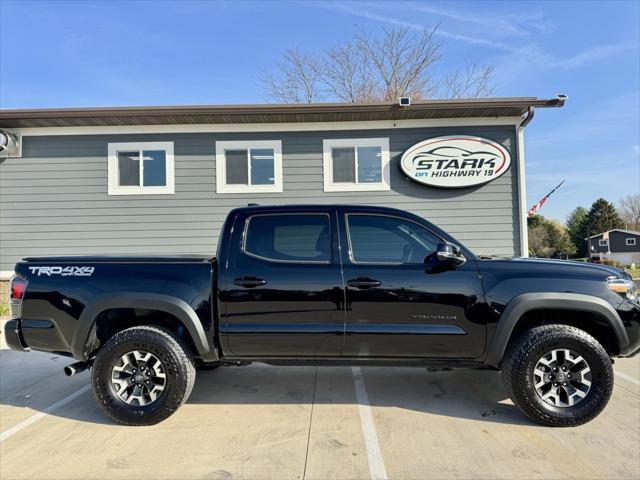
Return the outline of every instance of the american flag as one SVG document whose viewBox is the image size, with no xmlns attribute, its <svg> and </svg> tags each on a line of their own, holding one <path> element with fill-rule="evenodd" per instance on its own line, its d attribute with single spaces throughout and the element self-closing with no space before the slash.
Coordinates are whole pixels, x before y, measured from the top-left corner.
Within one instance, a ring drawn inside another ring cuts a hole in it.
<svg viewBox="0 0 640 480">
<path fill-rule="evenodd" d="M 559 184 L 545 196 L 541 199 L 533 206 L 529 209 L 528 213 L 528 217 L 533 217 L 538 214 L 541 207 L 545 204 L 547 200 L 550 196 L 552 194 L 561 186 L 565 183 L 565 180 L 564 180 Z"/>
</svg>

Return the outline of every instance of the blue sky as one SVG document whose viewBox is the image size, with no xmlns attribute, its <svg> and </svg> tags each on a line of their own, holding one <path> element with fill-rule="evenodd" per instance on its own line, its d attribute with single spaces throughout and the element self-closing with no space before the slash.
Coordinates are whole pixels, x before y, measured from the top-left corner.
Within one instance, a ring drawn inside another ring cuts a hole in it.
<svg viewBox="0 0 640 480">
<path fill-rule="evenodd" d="M 526 132 L 527 192 L 530 206 L 562 179 L 568 181 L 543 208 L 542 214 L 562 220 L 577 205 L 589 206 L 598 196 L 616 202 L 622 195 L 640 192 L 640 1 L 610 2 L 365 2 L 216 2 L 198 1 L 96 2 L 16 1 L 0 0 L 0 107 L 5 108 L 181 104 L 254 103 L 266 101 L 259 80 L 261 72 L 275 62 L 284 48 L 320 49 L 349 38 L 357 25 L 374 34 L 385 26 L 402 25 L 417 29 L 439 23 L 439 38 L 445 42 L 440 67 L 444 73 L 459 66 L 468 58 L 495 65 L 496 96 L 527 96 L 552 97 L 559 92 L 570 96 L 564 109 L 539 110 Z"/>
</svg>

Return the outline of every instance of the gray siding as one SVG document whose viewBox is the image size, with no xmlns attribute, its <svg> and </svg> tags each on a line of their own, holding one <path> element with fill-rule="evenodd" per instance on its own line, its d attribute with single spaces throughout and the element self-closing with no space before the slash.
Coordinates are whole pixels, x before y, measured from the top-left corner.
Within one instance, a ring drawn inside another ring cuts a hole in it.
<svg viewBox="0 0 640 480">
<path fill-rule="evenodd" d="M 31 255 L 64 254 L 112 254 L 215 253 L 219 230 L 229 209 L 252 202 L 264 204 L 313 203 L 345 203 L 384 205 L 408 210 L 429 219 L 446 230 L 478 254 L 520 255 L 517 176 L 518 172 L 515 130 L 513 126 L 494 127 L 420 128 L 344 131 L 194 134 L 101 135 L 23 137 L 23 158 L 0 159 L 0 270 L 11 270 L 18 259 Z M 398 165 L 402 153 L 413 144 L 431 137 L 451 134 L 480 135 L 502 143 L 512 154 L 511 169 L 500 178 L 484 186 L 452 190 L 435 189 L 409 181 L 400 171 Z M 345 192 L 327 193 L 323 191 L 322 141 L 326 138 L 354 138 L 359 137 L 389 137 L 391 153 L 391 192 Z M 107 196 L 107 143 L 126 141 L 174 141 L 176 195 L 136 196 Z M 216 194 L 215 189 L 215 140 L 282 139 L 284 192 L 275 194 Z"/>
</svg>

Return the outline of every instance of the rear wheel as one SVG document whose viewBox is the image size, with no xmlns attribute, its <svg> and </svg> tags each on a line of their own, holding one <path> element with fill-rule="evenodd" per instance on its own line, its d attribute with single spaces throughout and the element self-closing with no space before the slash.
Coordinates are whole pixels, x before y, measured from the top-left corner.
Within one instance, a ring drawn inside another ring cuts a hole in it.
<svg viewBox="0 0 640 480">
<path fill-rule="evenodd" d="M 532 328 L 519 336 L 509 347 L 505 355 L 502 366 L 502 374 L 505 387 L 512 400 L 527 416 L 536 422 L 548 426 L 576 426 L 587 422 L 596 417 L 604 408 L 608 402 L 613 388 L 613 371 L 610 358 L 600 343 L 584 331 L 567 325 L 555 324 Z"/>
<path fill-rule="evenodd" d="M 95 397 L 103 408 L 114 420 L 127 425 L 150 425 L 158 423 L 171 415 L 186 401 L 192 390 L 195 379 L 195 365 L 191 351 L 181 339 L 168 330 L 153 326 L 140 326 L 127 329 L 112 336 L 98 352 L 92 368 L 92 386 Z"/>
</svg>

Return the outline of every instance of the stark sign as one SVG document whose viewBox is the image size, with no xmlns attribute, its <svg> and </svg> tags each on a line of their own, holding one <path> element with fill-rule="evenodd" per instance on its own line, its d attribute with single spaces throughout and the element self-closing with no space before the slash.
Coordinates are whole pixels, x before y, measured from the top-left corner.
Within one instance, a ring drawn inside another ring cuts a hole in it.
<svg viewBox="0 0 640 480">
<path fill-rule="evenodd" d="M 400 164 L 401 170 L 412 180 L 430 186 L 446 188 L 460 188 L 483 184 L 498 178 L 508 170 L 511 161 L 509 152 L 501 145 L 491 140 L 479 137 L 460 135 L 438 137 L 423 141 L 411 147 L 403 154 Z"/>
</svg>

